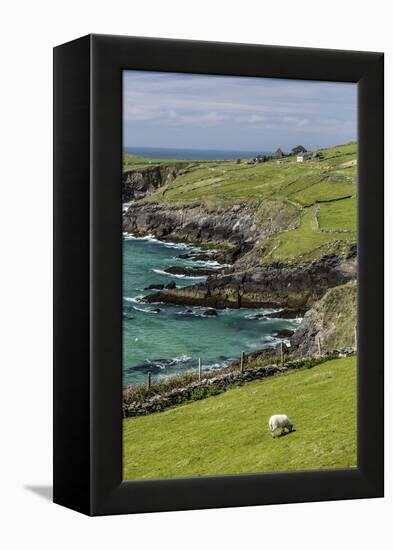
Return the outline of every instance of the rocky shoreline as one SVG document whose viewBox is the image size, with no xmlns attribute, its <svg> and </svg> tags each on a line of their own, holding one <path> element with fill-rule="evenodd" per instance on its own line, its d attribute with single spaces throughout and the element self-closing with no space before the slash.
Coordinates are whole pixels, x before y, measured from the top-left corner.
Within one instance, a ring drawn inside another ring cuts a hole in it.
<svg viewBox="0 0 393 550">
<path fill-rule="evenodd" d="M 215 268 L 195 266 L 173 266 L 166 268 L 165 272 L 174 276 L 207 279 L 185 286 L 178 286 L 173 281 L 164 287 L 150 288 L 141 301 L 151 304 L 163 303 L 190 306 L 200 306 L 217 310 L 228 308 L 281 308 L 282 319 L 303 316 L 321 301 L 329 290 L 354 283 L 357 277 L 357 246 L 353 243 L 344 243 L 339 252 L 320 254 L 319 258 L 285 263 L 261 263 L 259 246 L 272 235 L 294 228 L 299 220 L 295 207 L 284 211 L 251 200 L 237 204 L 224 204 L 211 206 L 203 202 L 168 203 L 145 200 L 147 196 L 168 183 L 183 171 L 180 165 L 160 165 L 125 173 L 124 177 L 126 198 L 132 200 L 123 217 L 123 230 L 136 236 L 153 234 L 157 239 L 188 243 L 202 247 L 209 245 L 214 249 L 186 252 L 179 257 L 195 262 L 212 260 L 224 265 Z M 330 345 L 324 333 L 330 329 L 326 327 L 315 328 L 310 319 L 316 320 L 310 312 L 291 339 L 294 349 L 299 348 L 304 355 L 315 351 L 316 335 Z"/>
<path fill-rule="evenodd" d="M 356 262 L 351 257 L 343 259 L 333 255 L 323 257 L 319 260 L 303 266 L 289 266 L 278 264 L 237 272 L 234 267 L 224 273 L 220 273 L 209 276 L 206 282 L 195 284 L 180 288 L 164 289 L 144 297 L 144 301 L 148 303 L 166 303 L 213 307 L 217 309 L 245 307 L 249 308 L 272 307 L 287 308 L 294 311 L 308 309 L 325 294 L 328 289 L 348 283 L 356 277 Z M 192 273 L 198 273 L 196 268 Z"/>
</svg>

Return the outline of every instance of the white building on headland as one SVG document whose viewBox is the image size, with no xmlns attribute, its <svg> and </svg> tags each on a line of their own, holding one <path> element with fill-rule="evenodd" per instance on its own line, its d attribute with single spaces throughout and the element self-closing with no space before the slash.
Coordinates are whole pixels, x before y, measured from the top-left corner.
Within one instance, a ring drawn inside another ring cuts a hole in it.
<svg viewBox="0 0 393 550">
<path fill-rule="evenodd" d="M 297 155 L 297 162 L 303 162 L 312 158 L 313 153 L 311 152 L 302 152 L 298 154 Z"/>
</svg>

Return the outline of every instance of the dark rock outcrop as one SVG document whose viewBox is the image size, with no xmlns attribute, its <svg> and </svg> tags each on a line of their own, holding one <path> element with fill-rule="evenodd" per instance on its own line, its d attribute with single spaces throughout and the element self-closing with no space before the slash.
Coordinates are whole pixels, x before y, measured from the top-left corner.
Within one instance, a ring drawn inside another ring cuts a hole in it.
<svg viewBox="0 0 393 550">
<path fill-rule="evenodd" d="M 176 284 L 175 281 L 173 281 L 169 282 L 167 285 L 166 284 L 164 288 L 168 290 L 172 290 L 176 288 Z"/>
<path fill-rule="evenodd" d="M 286 329 L 282 329 L 276 333 L 276 336 L 279 338 L 290 338 L 294 333 L 294 331 L 292 330 Z"/>
<path fill-rule="evenodd" d="M 323 296 L 328 289 L 348 282 L 356 278 L 356 262 L 354 258 L 346 258 L 330 255 L 304 266 L 273 265 L 244 272 L 236 272 L 209 277 L 206 282 L 176 289 L 172 291 L 166 290 L 145 297 L 144 301 L 149 303 L 162 302 L 213 307 L 217 309 L 248 307 L 283 307 L 296 310 L 300 308 L 308 308 Z"/>
<path fill-rule="evenodd" d="M 328 290 L 321 300 L 315 303 L 311 309 L 306 313 L 301 323 L 291 338 L 291 353 L 301 356 L 312 355 L 320 352 L 327 353 L 338 349 L 355 347 L 355 339 L 357 308 L 357 288 L 355 284 L 348 284 Z"/>
<path fill-rule="evenodd" d="M 213 308 L 207 308 L 203 313 L 204 316 L 214 316 L 214 317 L 218 315 L 217 311 Z"/>
<path fill-rule="evenodd" d="M 194 277 L 214 275 L 218 274 L 220 270 L 202 267 L 198 267 L 176 266 L 172 266 L 165 269 L 165 273 L 176 275 L 181 275 Z"/>
<path fill-rule="evenodd" d="M 275 232 L 275 228 L 270 227 L 262 229 L 257 221 L 254 207 L 248 203 L 239 205 L 220 206 L 210 211 L 200 203 L 191 203 L 180 205 L 173 205 L 157 203 L 141 203 L 137 201 L 130 205 L 123 218 L 123 231 L 137 235 L 142 235 L 153 233 L 158 239 L 170 239 L 179 241 L 196 243 L 201 242 L 233 244 L 226 252 L 227 263 L 232 263 L 251 249 L 259 238 L 266 238 Z"/>
<path fill-rule="evenodd" d="M 301 308 L 297 309 L 283 309 L 279 311 L 273 312 L 272 313 L 260 314 L 263 318 L 267 318 L 267 319 L 271 318 L 284 319 L 295 319 L 301 317 L 303 317 L 306 311 L 305 309 Z"/>
<path fill-rule="evenodd" d="M 159 188 L 167 184 L 175 178 L 179 170 L 179 164 L 169 164 L 167 165 L 154 165 L 147 167 L 127 171 L 123 173 L 122 184 L 122 202 L 128 202 L 132 200 L 140 199 L 144 197 Z"/>
</svg>

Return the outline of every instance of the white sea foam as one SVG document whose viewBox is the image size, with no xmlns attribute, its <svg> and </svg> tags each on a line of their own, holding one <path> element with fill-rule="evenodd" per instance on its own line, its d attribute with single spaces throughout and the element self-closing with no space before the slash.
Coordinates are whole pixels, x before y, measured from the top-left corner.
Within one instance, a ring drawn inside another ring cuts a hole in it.
<svg viewBox="0 0 393 550">
<path fill-rule="evenodd" d="M 270 342 L 274 342 L 276 343 L 281 342 L 281 339 L 271 335 L 267 335 L 266 337 L 265 335 L 265 341 Z"/>
<path fill-rule="evenodd" d="M 187 266 L 188 265 L 193 265 L 197 264 L 199 266 L 204 267 L 208 267 L 212 269 L 219 269 L 232 266 L 230 265 L 232 264 L 223 264 L 218 262 L 214 260 L 193 260 L 191 259 L 192 258 L 184 260 Z"/>
<path fill-rule="evenodd" d="M 192 357 L 185 354 L 182 354 L 181 356 L 173 358 L 172 360 L 176 363 L 179 363 L 189 361 L 193 358 Z"/>
<path fill-rule="evenodd" d="M 152 234 L 148 234 L 144 236 L 135 236 L 133 233 L 123 232 L 123 237 L 125 240 L 148 241 L 148 242 L 160 244 L 168 248 L 174 248 L 182 250 L 186 249 L 193 252 L 200 252 L 200 249 L 186 243 L 175 242 L 169 241 L 164 241 L 159 239 Z"/>
<path fill-rule="evenodd" d="M 186 249 L 191 251 L 192 250 L 198 251 L 197 250 L 197 249 L 186 243 L 182 243 L 169 241 L 160 241 L 161 244 L 168 248 L 175 248 L 184 250 Z"/>
<path fill-rule="evenodd" d="M 207 276 L 188 276 L 181 274 L 175 274 L 169 273 L 163 270 L 157 269 L 156 269 L 151 270 L 157 274 L 162 275 L 164 275 L 172 278 L 187 279 L 194 279 L 194 280 L 198 279 L 205 280 Z"/>
<path fill-rule="evenodd" d="M 290 339 L 286 338 L 281 338 L 276 336 L 272 336 L 270 335 L 265 337 L 265 341 L 268 342 L 269 342 L 269 348 L 272 344 L 275 345 L 281 343 L 281 342 L 285 344 L 289 347 L 290 347 Z"/>
<path fill-rule="evenodd" d="M 146 359 L 146 362 L 150 365 L 163 369 L 183 363 L 187 363 L 192 360 L 192 357 L 185 354 L 183 354 L 177 357 L 165 359 Z"/>
<path fill-rule="evenodd" d="M 274 320 L 267 317 L 256 317 L 258 316 L 267 314 L 276 313 L 283 310 L 282 309 L 263 308 L 259 308 L 254 310 L 251 313 L 247 313 L 244 317 L 248 319 L 263 320 Z"/>
<path fill-rule="evenodd" d="M 139 236 L 135 236 L 134 234 L 130 233 L 123 232 L 123 238 L 126 240 L 146 241 L 157 243 L 158 243 L 162 242 L 158 240 L 154 235 L 150 234 L 141 237 Z"/>
<path fill-rule="evenodd" d="M 226 367 L 230 365 L 232 361 L 233 360 L 224 360 L 226 361 L 216 362 L 211 364 L 203 365 L 203 368 L 208 371 L 218 370 Z"/>
<path fill-rule="evenodd" d="M 136 240 L 145 241 L 156 243 L 160 243 L 160 242 L 153 234 L 149 234 L 142 237 L 134 237 Z"/>
<path fill-rule="evenodd" d="M 141 299 L 145 296 L 142 295 L 138 295 L 140 296 L 132 297 L 123 297 L 123 301 L 124 300 L 131 303 L 140 303 Z"/>
<path fill-rule="evenodd" d="M 153 314 L 157 314 L 160 312 L 149 309 L 146 309 L 135 306 L 133 306 L 133 309 L 144 313 Z"/>
</svg>

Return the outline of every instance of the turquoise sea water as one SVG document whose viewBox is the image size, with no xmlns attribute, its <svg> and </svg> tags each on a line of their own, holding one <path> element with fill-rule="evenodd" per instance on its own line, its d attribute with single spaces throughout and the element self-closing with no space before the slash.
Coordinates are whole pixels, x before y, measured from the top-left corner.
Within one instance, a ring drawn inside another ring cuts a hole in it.
<svg viewBox="0 0 393 550">
<path fill-rule="evenodd" d="M 232 309 L 218 310 L 218 317 L 203 316 L 206 307 L 190 307 L 186 305 L 144 304 L 139 301 L 141 297 L 153 291 L 143 290 L 152 283 L 166 284 L 172 280 L 176 281 L 177 286 L 191 285 L 206 278 L 189 278 L 164 274 L 163 270 L 170 266 L 201 266 L 218 267 L 214 262 L 198 262 L 176 258 L 178 255 L 193 249 L 187 245 L 161 242 L 151 237 L 139 238 L 125 236 L 123 240 L 123 385 L 145 382 L 147 371 L 151 370 L 153 381 L 197 368 L 198 357 L 201 357 L 204 367 L 210 369 L 219 368 L 240 355 L 241 351 L 247 352 L 265 347 L 281 341 L 273 335 L 280 329 L 296 327 L 300 320 L 264 319 L 252 319 L 257 313 L 273 311 L 265 308 L 236 310 Z"/>
</svg>

